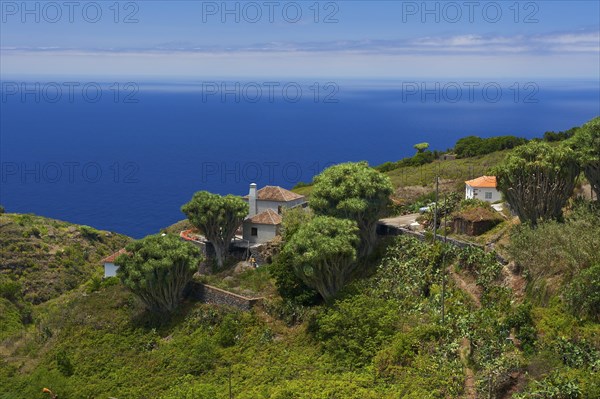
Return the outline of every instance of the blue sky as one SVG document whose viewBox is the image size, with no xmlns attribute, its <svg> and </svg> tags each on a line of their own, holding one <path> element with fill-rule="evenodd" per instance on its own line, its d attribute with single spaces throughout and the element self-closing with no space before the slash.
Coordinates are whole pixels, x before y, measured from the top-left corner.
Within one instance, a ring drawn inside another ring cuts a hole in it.
<svg viewBox="0 0 600 399">
<path fill-rule="evenodd" d="M 0 70 L 3 79 L 13 76 L 72 76 L 174 79 L 237 78 L 279 78 L 400 79 L 408 77 L 518 78 L 559 79 L 570 78 L 600 80 L 600 1 L 428 1 L 298 1 L 294 2 L 282 1 L 156 1 L 120 2 L 116 8 L 114 1 L 74 2 L 68 7 L 64 1 L 2 1 L 0 28 Z"/>
</svg>

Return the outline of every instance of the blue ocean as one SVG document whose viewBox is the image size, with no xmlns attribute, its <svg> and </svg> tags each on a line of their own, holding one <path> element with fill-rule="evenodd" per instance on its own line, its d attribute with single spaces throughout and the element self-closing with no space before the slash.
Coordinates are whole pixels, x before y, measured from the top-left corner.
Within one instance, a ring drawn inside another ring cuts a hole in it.
<svg viewBox="0 0 600 399">
<path fill-rule="evenodd" d="M 489 136 L 514 135 L 530 138 L 542 136 L 545 131 L 567 130 L 600 114 L 600 89 L 597 82 L 572 81 L 481 83 L 449 81 L 439 84 L 411 79 L 407 82 L 278 82 L 212 82 L 142 83 L 116 82 L 71 84 L 66 82 L 2 82 L 0 119 L 1 203 L 8 212 L 32 213 L 129 235 L 140 238 L 184 218 L 179 208 L 198 190 L 245 195 L 250 183 L 280 185 L 289 189 L 299 182 L 308 182 L 325 167 L 334 163 L 364 160 L 375 165 L 412 155 L 414 143 L 429 142 L 432 149 L 444 150 L 453 146 L 457 139 L 469 135 Z"/>
</svg>

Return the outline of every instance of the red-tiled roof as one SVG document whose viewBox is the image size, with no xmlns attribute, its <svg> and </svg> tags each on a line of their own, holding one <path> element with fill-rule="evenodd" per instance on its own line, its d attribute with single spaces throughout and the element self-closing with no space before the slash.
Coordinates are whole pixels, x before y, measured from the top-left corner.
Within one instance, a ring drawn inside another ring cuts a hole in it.
<svg viewBox="0 0 600 399">
<path fill-rule="evenodd" d="M 481 177 L 471 180 L 464 182 L 468 185 L 472 187 L 479 188 L 496 188 L 497 186 L 496 176 L 481 176 Z"/>
<path fill-rule="evenodd" d="M 266 186 L 261 189 L 257 191 L 257 199 L 260 200 L 270 201 L 287 202 L 303 198 L 305 197 L 303 196 L 283 188 L 279 186 Z M 243 198 L 248 199 L 248 194 Z"/>
<path fill-rule="evenodd" d="M 203 242 L 205 238 L 201 235 L 198 229 L 195 228 L 186 230 L 180 232 L 180 238 L 187 241 L 196 242 Z"/>
<path fill-rule="evenodd" d="M 276 212 L 271 209 L 267 209 L 267 210 L 245 220 L 255 224 L 276 225 L 280 225 L 282 221 L 282 217 Z"/>
<path fill-rule="evenodd" d="M 123 248 L 118 251 L 101 260 L 102 263 L 114 263 L 114 262 L 120 255 L 128 253 L 127 252 L 125 248 Z"/>
</svg>

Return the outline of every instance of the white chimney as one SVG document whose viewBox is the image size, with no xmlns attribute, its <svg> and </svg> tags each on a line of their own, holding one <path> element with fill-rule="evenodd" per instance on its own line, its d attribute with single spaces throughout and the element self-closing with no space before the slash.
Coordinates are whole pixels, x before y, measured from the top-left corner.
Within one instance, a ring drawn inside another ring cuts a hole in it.
<svg viewBox="0 0 600 399">
<path fill-rule="evenodd" d="M 257 197 L 256 199 L 257 193 L 257 184 L 255 183 L 251 183 L 250 186 L 248 198 L 249 206 L 249 216 L 251 217 L 257 214 Z"/>
</svg>

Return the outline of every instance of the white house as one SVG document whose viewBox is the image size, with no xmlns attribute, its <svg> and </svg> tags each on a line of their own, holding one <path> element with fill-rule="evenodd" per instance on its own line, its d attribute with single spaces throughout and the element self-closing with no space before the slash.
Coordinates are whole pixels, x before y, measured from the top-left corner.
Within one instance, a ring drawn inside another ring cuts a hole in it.
<svg viewBox="0 0 600 399">
<path fill-rule="evenodd" d="M 266 186 L 257 191 L 257 185 L 252 182 L 248 195 L 243 198 L 249 202 L 249 214 L 243 223 L 243 239 L 253 243 L 263 243 L 271 240 L 278 234 L 282 219 L 281 214 L 283 209 L 306 205 L 306 201 L 305 197 L 278 186 Z"/>
<path fill-rule="evenodd" d="M 263 243 L 271 240 L 279 234 L 280 225 L 282 221 L 282 217 L 272 209 L 267 209 L 267 210 L 256 215 L 248 218 L 243 222 L 243 239 L 248 241 L 251 243 Z"/>
<path fill-rule="evenodd" d="M 104 265 L 104 278 L 115 277 L 119 266 L 114 263 L 119 256 L 126 253 L 125 247 L 116 252 L 101 260 Z"/>
<path fill-rule="evenodd" d="M 466 190 L 465 199 L 478 199 L 492 203 L 499 201 L 502 199 L 501 193 L 497 189 L 497 182 L 495 176 L 482 176 L 475 179 L 471 180 L 465 182 L 466 186 Z"/>
</svg>

